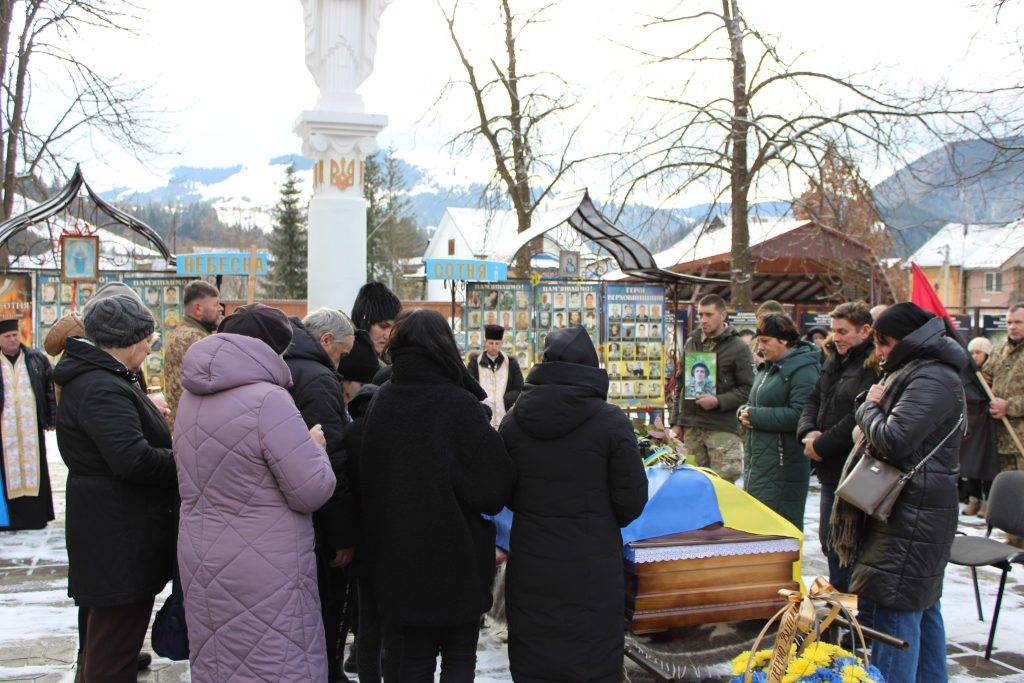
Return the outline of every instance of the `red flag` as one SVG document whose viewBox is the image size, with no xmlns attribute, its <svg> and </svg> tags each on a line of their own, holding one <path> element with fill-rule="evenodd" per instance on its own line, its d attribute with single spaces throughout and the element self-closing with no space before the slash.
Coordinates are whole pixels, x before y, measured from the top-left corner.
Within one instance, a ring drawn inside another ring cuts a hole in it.
<svg viewBox="0 0 1024 683">
<path fill-rule="evenodd" d="M 912 284 L 911 301 L 925 310 L 947 319 L 952 323 L 953 321 L 945 306 L 937 294 L 932 284 L 919 266 L 911 261 L 912 275 Z"/>
</svg>

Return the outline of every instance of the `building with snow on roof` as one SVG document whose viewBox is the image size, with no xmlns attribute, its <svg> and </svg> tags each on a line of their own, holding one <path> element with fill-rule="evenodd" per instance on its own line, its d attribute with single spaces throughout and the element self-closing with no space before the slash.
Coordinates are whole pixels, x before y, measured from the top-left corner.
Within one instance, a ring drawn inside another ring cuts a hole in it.
<svg viewBox="0 0 1024 683">
<path fill-rule="evenodd" d="M 912 255 L 907 260 L 920 266 L 947 307 L 974 307 L 990 309 L 1004 309 L 1024 291 L 1024 218 L 1010 223 L 997 225 L 949 223 L 944 226 Z"/>
<path fill-rule="evenodd" d="M 446 209 L 424 253 L 423 259 L 476 259 L 511 263 L 523 245 L 515 212 L 510 210 L 495 210 L 451 207 Z M 586 268 L 599 260 L 581 235 L 567 225 L 562 225 L 567 217 L 564 212 L 552 208 L 534 214 L 531 233 L 539 232 L 538 228 L 551 228 L 529 241 L 531 271 L 558 271 L 560 251 L 575 251 L 580 253 L 582 266 Z M 447 301 L 451 294 L 444 281 L 427 280 L 425 290 L 425 299 L 429 301 Z M 426 277 L 421 269 L 414 277 Z"/>
<path fill-rule="evenodd" d="M 768 220 L 750 220 L 749 225 L 749 244 L 754 267 L 752 295 L 754 302 L 772 299 L 799 306 L 825 306 L 853 297 L 860 297 L 873 302 L 888 302 L 892 300 L 892 289 L 880 264 L 865 244 L 840 232 L 808 220 L 784 218 Z M 732 232 L 729 219 L 716 216 L 712 221 L 694 230 L 670 247 L 654 255 L 657 267 L 676 273 L 729 280 L 732 269 Z M 726 283 L 701 285 L 697 295 L 716 293 L 731 301 L 731 286 Z M 679 300 L 689 300 L 695 292 L 694 285 L 680 285 Z M 611 282 L 630 278 L 620 271 L 612 271 L 604 277 Z"/>
</svg>

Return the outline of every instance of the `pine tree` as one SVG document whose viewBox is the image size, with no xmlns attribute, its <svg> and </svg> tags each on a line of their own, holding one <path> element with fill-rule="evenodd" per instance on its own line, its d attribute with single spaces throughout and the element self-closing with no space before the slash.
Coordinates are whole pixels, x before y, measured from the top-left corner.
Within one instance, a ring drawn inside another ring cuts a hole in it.
<svg viewBox="0 0 1024 683">
<path fill-rule="evenodd" d="M 380 281 L 404 298 L 419 298 L 422 294 L 417 284 L 403 278 L 403 264 L 408 259 L 422 255 L 427 243 L 425 236 L 417 225 L 411 204 L 405 193 L 406 182 L 399 163 L 392 150 L 388 149 L 365 158 L 364 195 L 367 202 L 367 281 Z"/>
<path fill-rule="evenodd" d="M 281 188 L 279 201 L 274 210 L 275 223 L 269 238 L 269 249 L 273 262 L 270 277 L 269 293 L 274 297 L 292 299 L 305 299 L 307 295 L 307 229 L 305 212 L 300 204 L 302 191 L 298 186 L 298 182 L 293 165 L 288 165 L 285 180 Z"/>
</svg>

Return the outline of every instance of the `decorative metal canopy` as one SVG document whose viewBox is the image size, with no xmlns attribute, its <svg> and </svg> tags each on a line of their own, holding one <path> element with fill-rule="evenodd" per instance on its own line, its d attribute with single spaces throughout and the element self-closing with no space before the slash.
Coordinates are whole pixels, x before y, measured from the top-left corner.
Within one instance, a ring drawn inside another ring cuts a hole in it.
<svg viewBox="0 0 1024 683">
<path fill-rule="evenodd" d="M 128 228 L 145 238 L 161 255 L 171 268 L 175 266 L 175 258 L 157 232 L 151 227 L 142 221 L 121 210 L 100 197 L 86 182 L 80 166 L 77 166 L 67 185 L 52 197 L 23 213 L 9 219 L 0 226 L 0 247 L 4 246 L 11 238 L 33 225 L 44 221 L 66 210 L 78 196 L 83 187 L 96 208 L 114 221 Z"/>
<path fill-rule="evenodd" d="M 658 267 L 653 255 L 643 244 L 617 227 L 596 208 L 586 188 L 555 200 L 552 207 L 536 217 L 534 227 L 517 235 L 512 253 L 516 253 L 533 240 L 565 223 L 583 237 L 607 251 L 616 262 L 620 270 L 629 276 L 648 281 L 657 282 L 728 285 L 728 280 L 704 277 L 683 273 L 672 272 Z"/>
</svg>

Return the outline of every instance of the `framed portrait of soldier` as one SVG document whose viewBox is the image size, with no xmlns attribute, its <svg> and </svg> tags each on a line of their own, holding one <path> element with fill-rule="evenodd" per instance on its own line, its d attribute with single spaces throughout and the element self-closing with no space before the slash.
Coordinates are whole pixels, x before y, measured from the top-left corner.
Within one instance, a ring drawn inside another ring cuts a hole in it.
<svg viewBox="0 0 1024 683">
<path fill-rule="evenodd" d="M 717 394 L 716 383 L 717 357 L 715 353 L 703 352 L 688 352 L 684 357 L 685 382 L 684 391 L 684 399 L 695 399 L 701 396 Z"/>
</svg>

